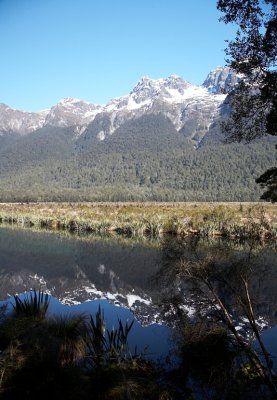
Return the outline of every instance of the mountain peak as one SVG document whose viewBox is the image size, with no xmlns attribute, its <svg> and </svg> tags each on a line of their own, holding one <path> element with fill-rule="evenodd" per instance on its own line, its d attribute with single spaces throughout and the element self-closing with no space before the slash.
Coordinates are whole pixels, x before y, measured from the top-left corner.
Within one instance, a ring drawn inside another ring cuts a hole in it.
<svg viewBox="0 0 277 400">
<path fill-rule="evenodd" d="M 183 79 L 181 77 L 175 74 L 171 74 L 168 78 L 169 79 L 176 79 L 174 80 L 179 79 Z"/>
<path fill-rule="evenodd" d="M 80 99 L 71 97 L 66 97 L 68 98 L 63 98 L 56 104 L 66 106 L 75 105 L 79 103 L 86 104 L 91 104 Z"/>
<path fill-rule="evenodd" d="M 84 101 L 78 98 L 70 97 L 63 98 L 49 110 L 44 110 L 37 113 L 27 113 L 12 109 L 4 104 L 0 104 L 0 132 L 5 132 L 28 133 L 43 126 L 70 127 L 70 126 L 85 127 L 93 121 L 98 114 L 107 114 L 111 120 L 109 133 L 113 133 L 127 119 L 141 116 L 146 113 L 157 113 L 162 112 L 168 116 L 178 130 L 182 128 L 184 124 L 195 111 L 196 115 L 199 109 L 204 116 L 206 109 L 215 114 L 217 106 L 226 98 L 225 94 L 235 86 L 240 78 L 229 67 L 218 67 L 210 72 L 202 87 L 192 84 L 176 74 L 172 74 L 165 78 L 153 79 L 147 75 L 142 77 L 128 95 L 112 99 L 108 104 L 102 106 Z M 208 126 L 211 118 L 209 116 Z"/>
<path fill-rule="evenodd" d="M 218 66 L 209 73 L 203 84 L 204 87 L 208 89 L 211 94 L 226 94 L 233 90 L 240 80 L 241 76 L 237 74 L 234 70 L 227 66 L 223 67 Z"/>
<path fill-rule="evenodd" d="M 101 106 L 86 102 L 80 99 L 68 97 L 68 98 L 61 99 L 58 103 L 51 108 L 45 119 L 45 124 L 47 125 L 63 127 L 77 125 L 84 125 L 90 122 L 94 118 L 97 113 L 101 111 Z"/>
<path fill-rule="evenodd" d="M 141 79 L 130 93 L 136 102 L 140 101 L 144 101 L 147 99 L 156 97 L 160 96 L 164 96 L 165 98 L 172 97 L 172 93 L 169 91 L 174 90 L 183 96 L 185 90 L 192 86 L 190 83 L 184 80 L 178 75 L 171 75 L 167 78 L 153 79 L 148 76 L 145 76 Z"/>
<path fill-rule="evenodd" d="M 150 75 L 146 75 L 142 77 L 139 82 L 142 81 L 142 82 L 146 82 L 153 81 L 153 79 L 148 76 Z"/>
</svg>

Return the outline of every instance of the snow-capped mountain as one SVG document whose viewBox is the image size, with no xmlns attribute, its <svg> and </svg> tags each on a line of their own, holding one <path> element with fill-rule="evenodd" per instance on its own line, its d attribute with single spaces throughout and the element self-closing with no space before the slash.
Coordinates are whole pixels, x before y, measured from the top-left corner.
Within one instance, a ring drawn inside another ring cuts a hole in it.
<svg viewBox="0 0 277 400">
<path fill-rule="evenodd" d="M 155 80 L 146 76 L 141 79 L 130 93 L 129 95 L 112 100 L 111 102 L 107 104 L 106 111 L 111 111 L 124 109 L 128 111 L 132 111 L 141 108 L 147 109 L 152 106 L 154 101 L 163 100 L 170 103 L 176 103 L 184 101 L 187 97 L 189 90 L 194 86 L 174 74 L 168 78 Z"/>
<path fill-rule="evenodd" d="M 96 121 L 99 126 L 97 136 L 99 140 L 104 140 L 107 135 L 111 135 L 126 121 L 138 118 L 146 114 L 161 114 L 170 119 L 177 131 L 184 130 L 188 136 L 187 126 L 194 126 L 189 136 L 193 138 L 197 131 L 197 140 L 201 139 L 209 131 L 210 127 L 218 117 L 223 103 L 228 92 L 232 90 L 240 79 L 230 68 L 217 68 L 209 74 L 201 87 L 194 85 L 175 75 L 160 79 L 152 79 L 144 76 L 131 91 L 128 95 L 112 99 L 109 103 L 103 106 L 92 104 L 78 99 L 68 98 L 62 100 L 48 110 L 37 113 L 31 113 L 12 109 L 4 104 L 0 104 L 0 134 L 8 133 L 27 134 L 45 126 L 64 127 L 74 126 L 78 137 L 85 132 L 88 125 Z M 105 119 L 105 129 L 101 128 L 103 119 Z"/>
<path fill-rule="evenodd" d="M 191 117 L 195 117 L 195 114 L 203 116 L 208 111 L 209 115 L 208 120 L 206 125 L 208 126 L 214 117 L 219 107 L 225 99 L 226 95 L 218 94 L 211 94 L 205 87 L 193 85 L 174 74 L 168 78 L 155 80 L 148 77 L 142 78 L 130 93 L 129 95 L 114 99 L 106 106 L 104 111 L 109 114 L 110 122 L 110 129 L 109 133 L 111 134 L 123 123 L 130 119 L 139 117 L 145 114 L 155 114 L 162 113 L 169 118 L 177 130 L 180 130 Z M 99 135 L 103 140 L 103 133 Z"/>
<path fill-rule="evenodd" d="M 13 109 L 6 105 L 2 103 L 0 105 L 0 135 L 4 133 L 16 133 L 24 135 L 32 132 L 40 128 L 45 124 L 45 120 L 49 110 L 42 111 L 37 113 L 33 112 L 26 112 L 18 110 Z"/>
<path fill-rule="evenodd" d="M 231 69 L 227 67 L 223 68 L 218 66 L 217 68 L 210 72 L 207 77 L 203 84 L 204 87 L 208 89 L 209 93 L 214 94 L 226 94 L 230 92 L 238 83 L 242 78 L 242 76 L 234 73 Z"/>
<path fill-rule="evenodd" d="M 98 105 L 91 104 L 83 101 L 79 99 L 69 98 L 65 98 L 57 103 L 55 106 L 53 106 L 47 114 L 44 121 L 44 125 L 63 127 L 78 125 L 85 125 L 92 121 L 97 114 L 102 111 L 102 107 Z"/>
</svg>

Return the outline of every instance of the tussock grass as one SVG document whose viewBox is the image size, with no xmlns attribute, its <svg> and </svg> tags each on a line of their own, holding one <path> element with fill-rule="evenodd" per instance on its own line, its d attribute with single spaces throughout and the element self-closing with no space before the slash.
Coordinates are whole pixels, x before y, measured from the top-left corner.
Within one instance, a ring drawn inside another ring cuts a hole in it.
<svg viewBox="0 0 277 400">
<path fill-rule="evenodd" d="M 195 234 L 205 236 L 218 235 L 233 238 L 248 238 L 277 239 L 277 206 L 273 204 L 257 203 L 1 203 L 0 208 L 0 221 L 13 225 L 38 228 L 42 227 L 55 230 L 65 230 L 82 233 L 91 232 L 102 234 L 114 232 L 118 234 L 138 236 L 148 235 L 154 237 L 161 236 L 165 233 L 181 235 Z"/>
<path fill-rule="evenodd" d="M 1 313 L 3 317 L 0 322 L 0 398 L 6 400 L 17 398 L 40 399 L 58 398 L 75 399 L 105 399 L 109 400 L 132 399 L 142 400 L 173 399 L 170 386 L 161 383 L 162 371 L 153 364 L 130 352 L 128 342 L 128 337 L 134 322 L 123 324 L 119 318 L 117 325 L 110 330 L 106 329 L 106 323 L 103 312 L 100 307 L 97 313 L 89 319 L 83 314 L 72 316 L 49 316 L 44 313 L 39 319 L 37 310 L 42 306 L 49 303 L 47 295 L 41 292 L 33 291 L 31 296 L 26 294 L 20 302 L 16 295 L 15 300 L 14 312 L 7 314 L 5 309 L 1 307 Z"/>
</svg>

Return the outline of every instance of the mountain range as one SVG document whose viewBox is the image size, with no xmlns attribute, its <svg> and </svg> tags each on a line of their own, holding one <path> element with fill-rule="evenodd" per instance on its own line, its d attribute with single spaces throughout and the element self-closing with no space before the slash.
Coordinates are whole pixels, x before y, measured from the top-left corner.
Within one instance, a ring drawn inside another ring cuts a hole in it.
<svg viewBox="0 0 277 400">
<path fill-rule="evenodd" d="M 98 133 L 99 140 L 104 140 L 106 136 L 113 134 L 123 123 L 146 114 L 156 114 L 161 113 L 167 117 L 178 131 L 185 128 L 189 121 L 198 119 L 198 126 L 202 122 L 203 134 L 207 132 L 218 115 L 227 95 L 235 86 L 240 78 L 228 68 L 216 68 L 208 75 L 202 86 L 193 85 L 175 74 L 163 79 L 154 80 L 146 76 L 142 78 L 128 95 L 113 99 L 104 106 L 93 104 L 75 98 L 64 98 L 50 109 L 37 112 L 27 112 L 13 109 L 4 104 L 0 104 L 0 135 L 9 134 L 25 135 L 47 126 L 58 127 L 74 127 L 78 136 L 84 134 L 87 127 L 94 121 L 99 121 L 103 119 L 106 123 Z"/>
<path fill-rule="evenodd" d="M 202 85 L 196 86 L 175 75 L 160 79 L 142 78 L 128 95 L 115 98 L 105 105 L 92 104 L 78 99 L 65 98 L 49 109 L 38 112 L 27 112 L 13 109 L 4 104 L 0 104 L 0 200 L 156 200 L 255 200 L 260 193 L 253 179 L 274 163 L 274 152 L 267 139 L 249 146 L 239 145 L 223 145 L 224 138 L 219 123 L 229 114 L 228 95 L 242 78 L 227 67 L 219 67 L 210 72 Z"/>
</svg>

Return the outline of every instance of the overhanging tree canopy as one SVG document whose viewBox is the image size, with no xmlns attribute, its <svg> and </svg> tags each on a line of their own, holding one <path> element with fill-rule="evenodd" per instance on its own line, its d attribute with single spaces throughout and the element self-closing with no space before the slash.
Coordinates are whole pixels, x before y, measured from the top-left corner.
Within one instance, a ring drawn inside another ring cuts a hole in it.
<svg viewBox="0 0 277 400">
<path fill-rule="evenodd" d="M 276 68 L 277 44 L 277 0 L 218 0 L 217 7 L 224 15 L 221 19 L 226 23 L 237 23 L 238 29 L 235 40 L 229 42 L 226 51 L 228 58 L 227 62 L 231 68 L 244 77 L 230 96 L 229 100 L 232 111 L 230 117 L 224 122 L 223 127 L 229 141 L 235 140 L 248 142 L 256 138 L 267 134 L 277 136 L 277 72 Z M 255 181 L 268 189 L 261 198 L 273 201 L 277 201 L 277 168 L 272 168 L 265 173 Z"/>
</svg>

